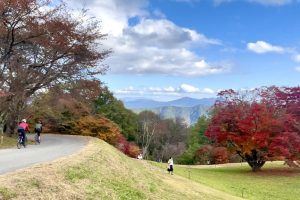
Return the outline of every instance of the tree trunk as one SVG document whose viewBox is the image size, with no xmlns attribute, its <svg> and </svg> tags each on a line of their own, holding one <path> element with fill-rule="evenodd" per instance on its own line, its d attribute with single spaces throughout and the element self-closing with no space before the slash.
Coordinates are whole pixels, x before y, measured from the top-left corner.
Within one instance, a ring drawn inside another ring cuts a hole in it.
<svg viewBox="0 0 300 200">
<path fill-rule="evenodd" d="M 265 163 L 265 161 L 263 157 L 258 155 L 258 152 L 255 150 L 251 150 L 251 154 L 250 155 L 248 154 L 245 155 L 245 159 L 249 165 L 252 169 L 253 172 L 259 171 L 261 168 Z"/>
<path fill-rule="evenodd" d="M 3 142 L 3 135 L 4 137 L 3 133 L 4 127 L 4 123 L 1 122 L 1 119 L 0 122 L 0 144 L 4 143 Z"/>
<path fill-rule="evenodd" d="M 24 115 L 25 114 L 21 112 L 24 112 L 25 106 L 25 98 L 22 96 L 24 95 L 11 95 L 13 96 L 9 96 L 4 102 L 2 106 L 1 115 L 4 117 L 1 117 L 0 122 L 1 123 L 6 127 L 5 134 L 8 136 L 12 136 L 15 132 L 15 130 L 17 126 L 20 119 L 19 119 L 22 114 Z M 24 117 L 26 116 L 21 116 Z"/>
</svg>

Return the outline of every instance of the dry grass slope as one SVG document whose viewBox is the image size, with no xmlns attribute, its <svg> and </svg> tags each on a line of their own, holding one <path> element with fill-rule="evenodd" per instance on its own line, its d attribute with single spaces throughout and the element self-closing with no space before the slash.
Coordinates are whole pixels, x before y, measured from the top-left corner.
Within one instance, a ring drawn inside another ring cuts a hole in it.
<svg viewBox="0 0 300 200">
<path fill-rule="evenodd" d="M 90 139 L 89 144 L 78 153 L 52 162 L 37 165 L 27 169 L 20 170 L 0 176 L 0 199 L 35 199 L 61 199 L 65 200 L 70 199 L 130 199 L 134 200 L 149 199 L 203 199 L 207 200 L 220 199 L 228 199 L 233 200 L 238 198 L 225 193 L 175 175 L 173 176 L 169 175 L 163 170 L 150 164 L 146 161 L 142 161 L 128 158 L 117 150 L 103 141 L 96 139 Z"/>
</svg>

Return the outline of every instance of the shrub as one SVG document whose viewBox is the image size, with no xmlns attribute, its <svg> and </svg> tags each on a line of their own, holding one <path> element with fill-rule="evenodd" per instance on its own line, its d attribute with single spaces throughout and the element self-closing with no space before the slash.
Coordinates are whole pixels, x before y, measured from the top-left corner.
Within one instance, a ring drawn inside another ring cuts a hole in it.
<svg viewBox="0 0 300 200">
<path fill-rule="evenodd" d="M 81 117 L 78 121 L 72 123 L 72 122 L 69 123 L 70 127 L 70 133 L 72 134 L 88 136 L 96 137 L 105 141 L 109 143 L 109 144 L 116 145 L 117 141 L 121 134 L 119 129 L 117 125 L 108 119 L 104 117 L 98 116 L 83 116 L 85 117 Z"/>
<path fill-rule="evenodd" d="M 197 164 L 217 164 L 228 163 L 229 159 L 229 154 L 226 148 L 224 147 L 217 147 L 210 145 L 203 145 L 196 151 L 195 158 Z"/>
<path fill-rule="evenodd" d="M 139 148 L 136 144 L 132 142 L 128 142 L 123 135 L 119 135 L 121 136 L 118 136 L 118 138 L 117 142 L 116 147 L 125 154 L 129 156 L 129 157 L 136 158 L 137 158 L 138 154 L 140 154 L 140 152 L 141 152 Z"/>
</svg>

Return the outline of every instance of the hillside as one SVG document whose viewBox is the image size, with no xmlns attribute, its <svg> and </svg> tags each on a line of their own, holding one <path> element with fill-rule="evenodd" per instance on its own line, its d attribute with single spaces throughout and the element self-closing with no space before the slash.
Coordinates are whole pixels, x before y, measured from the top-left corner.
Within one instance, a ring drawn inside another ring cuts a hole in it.
<svg viewBox="0 0 300 200">
<path fill-rule="evenodd" d="M 0 199 L 73 199 L 129 199 L 133 200 L 150 199 L 164 199 L 168 200 L 181 198 L 182 199 L 204 199 L 208 200 L 217 199 L 240 199 L 228 194 L 175 175 L 171 176 L 164 170 L 158 168 L 145 161 L 128 158 L 113 147 L 104 142 L 97 139 L 91 139 L 88 145 L 77 154 L 52 162 L 37 165 L 31 168 L 21 170 L 0 176 Z"/>
<path fill-rule="evenodd" d="M 197 106 L 189 107 L 184 107 L 168 106 L 153 108 L 146 108 L 132 109 L 134 112 L 139 113 L 145 110 L 149 110 L 157 114 L 163 119 L 167 119 L 171 118 L 172 119 L 181 118 L 189 125 L 191 125 L 197 122 L 198 118 L 203 115 L 207 115 L 207 113 L 210 107 L 209 106 L 201 105 L 195 105 Z"/>
</svg>

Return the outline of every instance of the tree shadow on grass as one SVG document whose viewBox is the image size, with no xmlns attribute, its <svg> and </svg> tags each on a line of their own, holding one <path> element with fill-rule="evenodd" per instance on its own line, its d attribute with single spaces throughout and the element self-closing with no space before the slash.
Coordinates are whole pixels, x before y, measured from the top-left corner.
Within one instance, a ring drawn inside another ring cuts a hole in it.
<svg viewBox="0 0 300 200">
<path fill-rule="evenodd" d="M 257 176 L 264 176 L 269 177 L 267 176 L 289 177 L 300 176 L 300 170 L 299 168 L 295 169 L 296 168 L 289 168 L 285 167 L 283 168 L 268 168 L 264 169 L 264 168 L 259 171 L 255 172 L 250 171 L 246 173 L 248 174 L 246 175 Z"/>
</svg>

